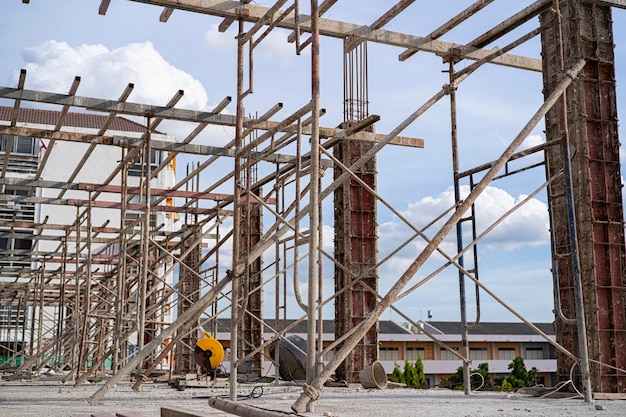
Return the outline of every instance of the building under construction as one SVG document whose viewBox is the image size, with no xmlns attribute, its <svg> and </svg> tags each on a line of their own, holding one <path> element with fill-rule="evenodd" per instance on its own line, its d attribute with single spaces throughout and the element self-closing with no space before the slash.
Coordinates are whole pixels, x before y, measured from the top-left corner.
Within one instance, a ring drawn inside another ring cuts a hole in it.
<svg viewBox="0 0 626 417">
<path fill-rule="evenodd" d="M 459 275 L 462 349 L 456 353 L 463 361 L 468 382 L 470 357 L 467 339 L 474 324 L 467 318 L 466 285 L 501 302 L 497 294 L 479 280 L 475 202 L 492 181 L 533 169 L 545 170 L 545 183 L 528 195 L 547 194 L 550 223 L 556 340 L 559 378 L 570 379 L 589 401 L 594 392 L 626 394 L 626 299 L 624 219 L 620 166 L 614 47 L 626 40 L 614 39 L 612 13 L 624 13 L 624 0 L 536 0 L 474 38 L 456 43 L 439 40 L 458 26 L 471 25 L 476 15 L 499 1 L 483 0 L 452 6 L 432 33 L 399 33 L 384 28 L 397 17 L 419 12 L 414 0 L 403 0 L 382 6 L 379 18 L 368 26 L 327 18 L 342 0 L 278 1 L 266 8 L 249 1 L 178 0 L 130 0 L 162 9 L 160 20 L 166 24 L 172 13 L 197 13 L 218 24 L 221 32 L 237 27 L 237 90 L 209 112 L 177 107 L 181 90 L 166 104 L 129 102 L 132 84 L 114 100 L 79 95 L 80 75 L 67 92 L 26 90 L 27 73 L 23 70 L 17 86 L 0 86 L 0 130 L 3 161 L 0 183 L 0 339 L 4 366 L 15 377 L 49 367 L 67 373 L 66 379 L 77 385 L 97 374 L 111 377 L 89 401 L 97 402 L 120 379 L 160 371 L 181 375 L 198 372 L 193 347 L 204 331 L 230 331 L 230 389 L 235 400 L 239 373 L 259 373 L 270 345 L 286 340 L 288 317 L 307 321 L 306 387 L 292 408 L 299 412 L 312 405 L 329 377 L 358 383 L 359 372 L 378 359 L 378 318 L 390 308 L 415 327 L 417 321 L 393 306 L 431 255 L 441 256 Z M 409 222 L 377 192 L 377 153 L 387 147 L 425 148 L 429 140 L 400 135 L 438 102 L 449 102 L 455 205 L 432 222 L 439 230 L 427 233 Z M 496 159 L 461 171 L 457 123 L 457 86 L 482 67 L 494 65 L 542 73 L 544 101 Z M 396 49 L 400 61 L 435 55 L 441 59 L 450 81 L 425 102 L 416 102 L 408 117 L 389 132 L 380 133 L 374 128 L 383 115 L 369 114 L 368 43 Z M 310 53 L 309 97 L 302 98 L 301 107 L 285 117 L 279 103 L 252 116 L 244 114 L 253 87 L 255 51 L 276 28 L 288 29 L 295 54 Z M 395 255 L 378 256 L 378 208 L 385 207 L 404 221 L 421 243 L 419 252 L 386 293 L 379 293 L 379 266 Z M 321 39 L 327 36 L 343 42 L 343 123 L 324 127 L 320 85 Z M 210 125 L 234 128 L 234 139 L 222 148 L 193 142 Z M 335 342 L 325 347 L 321 340 L 322 310 L 334 305 Z M 521 151 L 519 146 L 539 123 L 545 123 L 546 143 Z M 190 125 L 188 137 L 174 138 L 158 130 L 164 121 Z M 322 265 L 333 265 L 334 287 L 331 298 L 322 298 Z M 514 54 L 515 49 L 536 38 L 541 40 L 541 59 Z M 332 253 L 322 246 L 324 223 L 334 226 Z M 457 251 L 445 253 L 440 244 L 452 232 L 457 234 Z M 501 40 L 523 25 L 533 24 L 532 30 L 503 45 Z M 173 175 L 180 155 L 194 156 L 197 162 Z M 296 293 L 297 309 L 288 312 L 287 293 Z M 230 329 L 217 329 L 218 317 L 230 316 Z M 225 160 L 231 169 L 218 175 L 211 168 Z M 102 0 L 96 13 L 106 15 L 110 0 Z M 223 111 L 233 100 L 237 110 L 232 116 Z M 264 288 L 273 287 L 275 299 L 264 298 Z M 262 315 L 273 305 L 273 323 Z M 417 299 L 422 281 L 409 289 Z M 26 108 L 42 104 L 55 111 Z M 330 350 L 335 353 L 330 361 L 321 360 Z M 468 183 L 469 195 L 459 192 Z M 472 242 L 462 242 L 469 231 Z"/>
</svg>

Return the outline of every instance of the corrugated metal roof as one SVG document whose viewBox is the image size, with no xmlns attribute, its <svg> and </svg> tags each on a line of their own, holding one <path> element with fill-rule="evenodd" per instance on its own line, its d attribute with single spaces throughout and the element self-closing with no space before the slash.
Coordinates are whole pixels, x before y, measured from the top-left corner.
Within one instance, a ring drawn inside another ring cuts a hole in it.
<svg viewBox="0 0 626 417">
<path fill-rule="evenodd" d="M 20 108 L 18 115 L 18 122 L 23 123 L 37 124 L 55 126 L 61 114 L 60 111 Z M 84 113 L 68 112 L 62 126 L 67 126 L 94 129 L 100 129 L 104 124 L 108 117 L 107 115 Z M 128 119 L 117 116 L 109 126 L 107 130 L 144 133 L 145 127 L 140 124 Z M 0 106 L 0 120 L 6 121 L 10 121 L 13 110 L 11 107 Z"/>
<path fill-rule="evenodd" d="M 533 335 L 537 333 L 524 323 L 487 322 L 479 322 L 479 324 L 469 330 L 469 334 L 479 335 Z M 461 333 L 461 327 L 460 322 L 428 321 L 424 322 L 426 330 L 434 334 L 440 334 L 457 335 Z M 548 335 L 555 335 L 555 331 L 552 323 L 533 323 L 535 326 Z"/>
<path fill-rule="evenodd" d="M 392 321 L 379 321 L 379 334 L 411 334 L 410 331 L 398 324 Z M 303 334 L 307 333 L 307 321 L 305 320 L 296 325 L 293 329 L 292 329 L 287 333 Z M 325 334 L 334 334 L 335 328 L 334 320 L 326 319 L 328 320 L 323 320 L 323 330 Z M 229 332 L 230 330 L 230 318 L 222 318 L 218 320 L 218 331 Z M 274 319 L 266 319 L 265 322 L 272 327 L 274 327 L 275 323 Z M 286 322 L 287 326 L 291 325 L 295 320 L 289 318 Z M 281 320 L 281 326 L 278 330 L 284 328 Z"/>
<path fill-rule="evenodd" d="M 492 322 L 481 322 L 477 325 L 469 330 L 469 335 L 498 335 L 513 336 L 536 335 L 534 331 L 524 323 Z M 434 335 L 460 335 L 461 327 L 459 322 L 432 321 L 424 322 L 424 329 Z M 399 324 L 389 320 L 379 321 L 380 334 L 393 335 L 401 335 L 412 334 L 409 330 Z M 550 336 L 555 336 L 555 331 L 552 323 L 532 323 L 538 328 L 546 334 Z M 306 320 L 299 323 L 287 333 L 304 334 L 307 332 L 307 323 Z M 218 331 L 223 332 L 230 332 L 230 318 L 221 318 L 218 322 Z M 334 334 L 334 321 L 329 319 L 324 321 L 323 326 L 325 334 Z M 274 319 L 266 319 L 265 322 L 274 327 Z M 287 326 L 292 324 L 295 320 L 286 320 Z"/>
</svg>

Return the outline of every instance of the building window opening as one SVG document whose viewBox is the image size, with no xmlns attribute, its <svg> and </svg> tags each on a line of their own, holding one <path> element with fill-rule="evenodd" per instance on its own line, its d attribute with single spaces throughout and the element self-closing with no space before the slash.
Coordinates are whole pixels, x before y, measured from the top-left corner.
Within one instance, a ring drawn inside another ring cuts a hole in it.
<svg viewBox="0 0 626 417">
<path fill-rule="evenodd" d="M 157 169 L 161 162 L 161 151 L 157 150 L 151 150 L 151 172 Z M 129 176 L 133 176 L 137 177 L 141 176 L 145 176 L 145 171 L 142 165 L 141 161 L 129 168 L 128 173 Z"/>
<path fill-rule="evenodd" d="M 478 348 L 470 348 L 470 359 L 473 360 L 488 360 L 488 349 L 484 347 L 480 347 Z"/>
<path fill-rule="evenodd" d="M 441 348 L 440 351 L 440 356 L 441 360 L 459 360 L 459 357 L 455 355 L 447 349 Z M 455 351 L 456 352 L 458 352 L 458 348 L 455 347 L 451 349 Z"/>
<path fill-rule="evenodd" d="M 392 348 L 387 347 L 383 348 L 379 348 L 379 360 L 384 361 L 394 361 L 399 359 L 399 353 L 398 348 Z"/>
<path fill-rule="evenodd" d="M 534 360 L 539 360 L 544 359 L 543 348 L 539 347 L 530 347 L 525 349 L 526 352 L 525 359 Z"/>
<path fill-rule="evenodd" d="M 410 360 L 408 361 L 413 361 L 417 360 L 418 356 L 424 359 L 425 352 L 423 348 L 419 348 L 409 347 L 406 351 L 406 355 L 405 359 Z"/>
<path fill-rule="evenodd" d="M 33 156 L 37 155 L 36 139 L 33 137 L 18 136 L 14 136 L 12 144 L 10 149 L 10 153 L 15 154 L 28 155 Z M 0 137 L 0 152 L 5 153 L 7 152 L 7 148 L 9 145 L 9 135 L 1 134 Z"/>
<path fill-rule="evenodd" d="M 498 359 L 501 360 L 507 360 L 512 361 L 516 356 L 516 352 L 515 348 L 498 348 Z"/>
</svg>

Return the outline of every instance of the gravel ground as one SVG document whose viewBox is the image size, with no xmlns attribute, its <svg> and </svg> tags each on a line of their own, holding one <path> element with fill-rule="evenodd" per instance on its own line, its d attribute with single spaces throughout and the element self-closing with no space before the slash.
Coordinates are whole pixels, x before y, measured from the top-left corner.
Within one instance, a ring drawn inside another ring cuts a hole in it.
<svg viewBox="0 0 626 417">
<path fill-rule="evenodd" d="M 626 401 L 596 401 L 592 404 L 586 404 L 580 399 L 560 399 L 540 398 L 523 395 L 488 392 L 476 392 L 467 397 L 462 392 L 446 390 L 424 390 L 402 389 L 366 390 L 360 387 L 323 389 L 313 412 L 301 414 L 307 416 L 344 417 L 383 416 L 403 417 L 416 416 L 577 416 L 626 417 Z M 108 392 L 99 405 L 92 406 L 86 401 L 102 385 L 98 384 L 86 384 L 76 388 L 56 381 L 37 380 L 25 382 L 0 382 L 0 416 L 23 417 L 77 417 L 106 412 L 111 413 L 135 412 L 147 417 L 159 417 L 161 407 L 177 407 L 201 412 L 211 416 L 232 416 L 208 405 L 208 398 L 212 396 L 228 396 L 228 390 L 223 388 L 189 388 L 181 392 L 163 383 L 144 383 L 141 392 L 131 390 L 131 383 L 124 382 Z M 263 394 L 258 398 L 240 399 L 242 404 L 291 413 L 291 406 L 302 391 L 300 387 L 291 385 L 262 384 Z M 249 395 L 254 385 L 240 385 L 241 397 Z"/>
</svg>

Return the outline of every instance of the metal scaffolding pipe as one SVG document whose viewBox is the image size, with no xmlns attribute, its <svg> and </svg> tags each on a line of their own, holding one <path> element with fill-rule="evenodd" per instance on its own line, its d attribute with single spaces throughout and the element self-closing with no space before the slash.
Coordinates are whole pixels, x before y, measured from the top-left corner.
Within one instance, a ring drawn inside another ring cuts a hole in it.
<svg viewBox="0 0 626 417">
<path fill-rule="evenodd" d="M 345 343 L 335 356 L 312 382 L 304 385 L 303 392 L 291 408 L 296 412 L 300 412 L 319 397 L 319 391 L 324 383 L 332 374 L 336 368 L 356 345 L 363 335 L 378 319 L 383 312 L 394 302 L 400 292 L 436 249 L 478 197 L 482 193 L 515 151 L 522 143 L 533 129 L 557 101 L 568 86 L 577 76 L 584 66 L 585 60 L 580 60 L 566 75 L 536 113 L 512 142 L 506 149 L 498 160 L 466 198 L 423 250 L 375 308 L 357 327 L 357 331 L 345 341 Z"/>
<path fill-rule="evenodd" d="M 144 349 L 136 353 L 134 358 L 114 375 L 99 389 L 88 399 L 89 404 L 96 405 L 112 387 L 116 386 L 122 379 L 131 372 L 158 347 L 167 339 L 168 339 L 181 327 L 200 315 L 216 298 L 221 292 L 227 284 L 231 282 L 231 274 L 226 274 L 228 275 L 219 281 L 194 304 L 174 321 L 171 325 L 163 329 L 163 331 L 144 347 Z"/>
<path fill-rule="evenodd" d="M 319 216 L 320 212 L 320 168 L 319 161 L 320 157 L 319 128 L 320 86 L 320 50 L 319 27 L 319 13 L 317 0 L 311 0 L 311 36 L 312 40 L 311 47 L 311 91 L 312 117 L 311 132 L 310 191 L 309 242 L 308 274 L 307 337 L 307 349 L 306 372 L 307 383 L 311 383 L 317 375 L 316 362 L 316 335 L 317 319 L 316 315 L 318 300 L 318 284 L 320 269 L 318 253 L 320 230 Z M 308 403 L 306 408 L 307 412 L 314 412 L 314 403 Z"/>
<path fill-rule="evenodd" d="M 450 19 L 444 24 L 427 35 L 423 38 L 430 39 L 437 39 L 445 34 L 494 1 L 495 0 L 478 0 L 460 13 Z M 420 50 L 409 48 L 400 54 L 398 58 L 401 61 L 405 61 Z"/>
<path fill-rule="evenodd" d="M 234 142 L 235 150 L 234 167 L 233 171 L 234 175 L 233 206 L 234 215 L 233 230 L 233 247 L 232 262 L 235 269 L 233 275 L 231 292 L 232 296 L 231 307 L 231 324 L 230 347 L 231 352 L 229 386 L 229 394 L 232 401 L 236 401 L 238 384 L 237 375 L 237 368 L 239 360 L 238 346 L 239 326 L 243 314 L 240 310 L 239 302 L 240 294 L 240 284 L 243 274 L 247 268 L 236 268 L 243 262 L 242 255 L 243 244 L 242 242 L 241 219 L 242 210 L 241 203 L 241 152 L 243 144 L 244 120 L 244 93 L 243 89 L 244 77 L 244 43 L 238 38 L 237 47 L 237 90 L 235 138 Z M 238 32 L 240 39 L 244 32 L 244 20 L 238 19 Z"/>
</svg>

